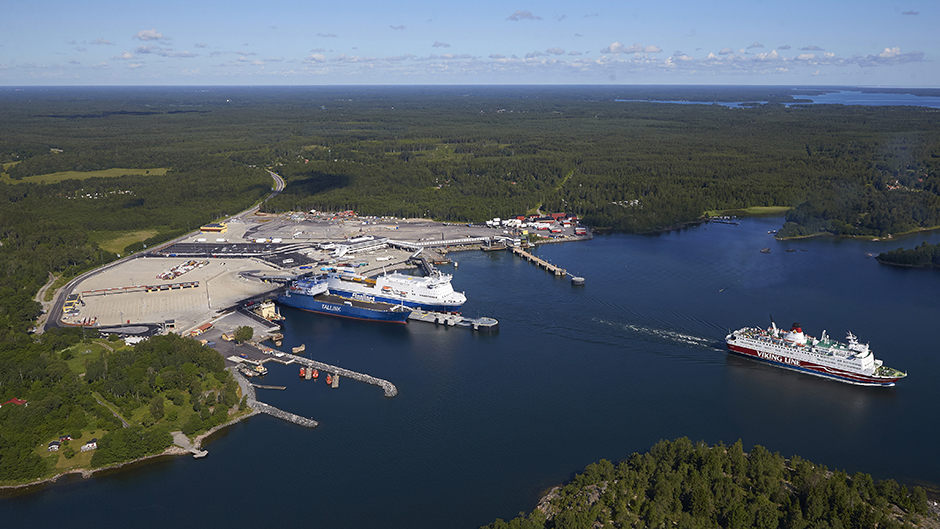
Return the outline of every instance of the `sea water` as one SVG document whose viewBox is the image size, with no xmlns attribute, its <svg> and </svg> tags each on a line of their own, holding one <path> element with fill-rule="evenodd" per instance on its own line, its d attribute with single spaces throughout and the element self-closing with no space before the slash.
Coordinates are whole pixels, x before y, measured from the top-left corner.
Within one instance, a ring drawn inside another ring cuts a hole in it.
<svg viewBox="0 0 940 529">
<path fill-rule="evenodd" d="M 442 267 L 469 299 L 463 313 L 498 318 L 500 331 L 491 335 L 421 323 L 399 326 L 351 321 L 286 310 L 283 351 L 303 343 L 308 357 L 387 379 L 397 385 L 400 395 L 387 399 L 380 388 L 344 378 L 335 390 L 322 382 L 299 380 L 297 367 L 271 363 L 264 384 L 288 386 L 286 391 L 259 390 L 259 400 L 321 422 L 310 430 L 262 414 L 229 428 L 207 445 L 208 458 L 177 457 L 90 479 L 70 478 L 38 492 L 0 499 L 0 512 L 11 527 L 92 526 L 270 526 L 419 528 L 474 527 L 532 510 L 541 494 L 598 459 L 621 460 L 662 440 L 685 436 L 710 443 L 742 441 L 747 449 L 758 443 L 787 457 L 795 454 L 835 469 L 936 486 L 940 481 L 936 406 L 940 399 L 940 352 L 935 333 L 940 316 L 940 271 L 882 266 L 868 255 L 925 241 L 940 243 L 940 233 L 925 233 L 884 242 L 824 238 L 776 242 L 768 232 L 782 226 L 782 218 L 743 219 L 739 225 L 709 224 L 654 236 L 601 235 L 588 242 L 539 246 L 534 253 L 587 279 L 578 288 L 506 252 L 470 252 L 450 254 L 460 267 Z M 771 315 L 780 327 L 799 321 L 807 333 L 841 339 L 851 330 L 887 365 L 910 373 L 893 388 L 859 387 L 797 373 L 727 354 L 723 340 L 730 328 L 770 325 Z"/>
</svg>

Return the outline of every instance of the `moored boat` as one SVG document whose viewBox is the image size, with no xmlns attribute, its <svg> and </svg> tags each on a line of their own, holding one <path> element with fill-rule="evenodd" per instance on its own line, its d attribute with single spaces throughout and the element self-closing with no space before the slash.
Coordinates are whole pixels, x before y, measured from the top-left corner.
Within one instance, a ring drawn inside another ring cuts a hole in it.
<svg viewBox="0 0 940 529">
<path fill-rule="evenodd" d="M 907 376 L 904 372 L 884 366 L 882 361 L 875 358 L 868 345 L 859 343 L 857 337 L 849 331 L 846 344 L 830 339 L 824 330 L 819 339 L 804 334 L 800 325 L 795 322 L 789 331 L 782 331 L 773 323 L 768 330 L 746 327 L 726 335 L 726 341 L 729 351 L 769 363 L 776 366 L 857 385 L 880 386 L 893 386 L 899 380 Z"/>
</svg>

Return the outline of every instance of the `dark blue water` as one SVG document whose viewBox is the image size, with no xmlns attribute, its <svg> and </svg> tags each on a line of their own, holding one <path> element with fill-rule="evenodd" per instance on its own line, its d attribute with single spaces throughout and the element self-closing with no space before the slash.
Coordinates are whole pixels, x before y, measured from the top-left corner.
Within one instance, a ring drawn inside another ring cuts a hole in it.
<svg viewBox="0 0 940 529">
<path fill-rule="evenodd" d="M 278 523 L 316 527 L 474 527 L 532 509 L 540 494 L 597 459 L 620 460 L 659 441 L 682 436 L 713 442 L 761 444 L 786 456 L 797 454 L 830 467 L 913 483 L 940 483 L 940 459 L 936 455 L 940 377 L 935 324 L 940 320 L 940 272 L 880 266 L 865 254 L 940 239 L 940 233 L 881 243 L 828 239 L 775 242 L 766 231 L 780 227 L 781 219 L 752 219 L 737 226 L 713 224 L 657 236 L 602 235 L 590 242 L 542 246 L 536 253 L 588 279 L 580 289 L 504 252 L 456 254 L 455 286 L 469 295 L 464 312 L 498 317 L 502 330 L 492 336 L 416 323 L 405 326 L 384 326 L 289 312 L 284 348 L 306 343 L 308 356 L 391 380 L 399 387 L 400 395 L 387 400 L 379 388 L 343 379 L 339 389 L 298 380 L 296 368 L 270 364 L 266 384 L 288 385 L 288 391 L 261 391 L 259 397 L 275 406 L 317 419 L 321 425 L 312 431 L 262 415 L 236 425 L 210 443 L 207 459 L 178 458 L 87 480 L 74 479 L 31 494 L 0 500 L 0 514 L 10 527 L 49 527 L 54 525 L 165 527 L 172 524 L 242 527 Z M 783 370 L 726 354 L 722 339 L 729 328 L 769 325 L 769 313 L 782 325 L 799 320 L 807 332 L 841 337 L 851 329 L 888 364 L 911 373 L 895 389 L 858 387 Z"/>
<path fill-rule="evenodd" d="M 853 106 L 915 106 L 935 108 L 940 108 L 940 97 L 936 96 L 909 94 L 911 93 L 870 92 L 850 90 L 835 90 L 828 92 L 819 92 L 818 88 L 809 93 L 802 93 L 804 89 L 793 89 L 791 95 L 796 99 L 812 101 L 809 103 L 782 103 L 786 106 L 814 104 L 833 104 Z M 687 105 L 719 105 L 731 108 L 746 108 L 766 104 L 768 101 L 700 101 L 666 100 L 622 99 L 614 99 L 619 102 L 642 102 L 665 103 Z"/>
</svg>

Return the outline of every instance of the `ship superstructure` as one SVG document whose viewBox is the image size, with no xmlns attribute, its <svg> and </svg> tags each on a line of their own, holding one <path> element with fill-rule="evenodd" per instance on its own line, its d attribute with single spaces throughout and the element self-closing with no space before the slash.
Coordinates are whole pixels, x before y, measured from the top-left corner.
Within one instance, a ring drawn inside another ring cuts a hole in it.
<svg viewBox="0 0 940 529">
<path fill-rule="evenodd" d="M 455 292 L 451 284 L 452 276 L 435 271 L 432 275 L 423 277 L 406 275 L 397 272 L 370 278 L 350 272 L 330 272 L 325 276 L 330 292 L 337 295 L 369 301 L 399 304 L 418 309 L 441 312 L 459 312 L 467 297 L 463 293 Z"/>
</svg>

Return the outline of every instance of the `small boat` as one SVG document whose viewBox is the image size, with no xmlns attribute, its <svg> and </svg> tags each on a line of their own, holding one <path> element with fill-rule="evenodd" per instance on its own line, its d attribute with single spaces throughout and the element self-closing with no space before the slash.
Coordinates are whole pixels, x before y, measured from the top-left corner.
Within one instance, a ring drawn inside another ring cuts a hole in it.
<svg viewBox="0 0 940 529">
<path fill-rule="evenodd" d="M 292 352 L 295 354 L 300 353 L 305 351 L 305 344 L 301 344 L 300 346 L 294 347 L 292 348 Z"/>
<path fill-rule="evenodd" d="M 300 378 L 305 378 L 306 374 L 306 370 L 305 367 L 301 367 L 299 371 L 299 374 Z"/>
<path fill-rule="evenodd" d="M 326 378 L 326 383 L 329 385 L 333 384 L 332 383 L 332 376 L 328 374 Z"/>
<path fill-rule="evenodd" d="M 769 254 L 771 251 L 772 250 L 768 247 L 765 247 L 760 250 L 761 253 L 765 253 Z"/>
<path fill-rule="evenodd" d="M 312 371 L 312 375 L 311 375 L 313 379 L 318 379 L 319 373 L 317 369 L 313 369 Z"/>
</svg>

